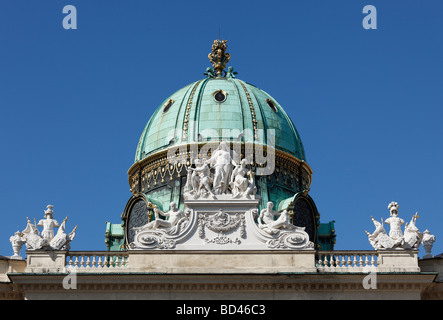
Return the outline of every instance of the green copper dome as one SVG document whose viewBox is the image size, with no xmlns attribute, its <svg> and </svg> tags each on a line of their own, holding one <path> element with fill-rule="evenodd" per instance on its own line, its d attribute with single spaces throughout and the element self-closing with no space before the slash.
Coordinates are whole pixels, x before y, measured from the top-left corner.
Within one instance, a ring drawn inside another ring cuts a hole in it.
<svg viewBox="0 0 443 320">
<path fill-rule="evenodd" d="M 204 142 L 209 140 L 221 141 L 226 139 L 235 138 L 242 133 L 249 132 L 253 134 L 257 132 L 264 144 L 269 144 L 268 130 L 275 130 L 275 149 L 279 150 L 294 156 L 300 160 L 305 161 L 305 155 L 302 143 L 298 133 L 291 120 L 277 101 L 264 91 L 244 81 L 230 77 L 213 78 L 209 77 L 193 83 L 177 91 L 162 102 L 148 122 L 139 141 L 134 162 L 140 161 L 152 154 L 180 144 Z"/>
<path fill-rule="evenodd" d="M 138 143 L 134 164 L 128 169 L 128 180 L 132 196 L 129 200 L 122 215 L 122 224 L 125 234 L 115 245 L 109 241 L 111 247 L 132 243 L 134 235 L 134 227 L 139 227 L 147 223 L 152 218 L 154 207 L 167 211 L 173 201 L 179 208 L 184 209 L 186 201 L 184 195 L 189 188 L 189 172 L 197 166 L 196 159 L 205 160 L 224 141 L 230 150 L 232 157 L 240 157 L 232 162 L 246 159 L 250 177 L 253 181 L 255 196 L 258 201 L 258 209 L 265 208 L 270 201 L 279 210 L 287 209 L 291 220 L 295 225 L 304 227 L 311 239 L 317 239 L 317 228 L 319 224 L 319 214 L 312 199 L 308 195 L 312 179 L 312 170 L 306 162 L 304 149 L 298 132 L 283 108 L 272 96 L 255 86 L 237 78 L 232 66 L 226 69 L 226 64 L 230 59 L 230 54 L 226 52 L 226 40 L 214 40 L 211 52 L 208 56 L 213 68 L 206 68 L 205 78 L 192 83 L 177 91 L 165 99 L 152 115 L 143 131 Z M 109 239 L 116 237 L 109 228 Z M 215 175 L 216 168 L 211 167 L 211 174 Z M 228 194 L 232 186 L 227 186 Z"/>
</svg>

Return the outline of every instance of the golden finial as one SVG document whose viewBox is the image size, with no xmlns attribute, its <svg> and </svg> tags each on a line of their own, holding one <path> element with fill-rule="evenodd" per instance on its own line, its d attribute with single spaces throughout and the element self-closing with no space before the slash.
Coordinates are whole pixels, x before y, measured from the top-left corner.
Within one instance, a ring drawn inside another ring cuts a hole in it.
<svg viewBox="0 0 443 320">
<path fill-rule="evenodd" d="M 223 76 L 223 72 L 226 67 L 227 61 L 228 63 L 231 57 L 230 53 L 225 52 L 227 48 L 227 43 L 226 45 L 227 40 L 222 40 L 218 39 L 213 41 L 212 50 L 211 54 L 210 52 L 208 56 L 208 57 L 210 61 L 213 65 L 213 69 L 215 70 L 217 77 L 221 77 Z"/>
</svg>

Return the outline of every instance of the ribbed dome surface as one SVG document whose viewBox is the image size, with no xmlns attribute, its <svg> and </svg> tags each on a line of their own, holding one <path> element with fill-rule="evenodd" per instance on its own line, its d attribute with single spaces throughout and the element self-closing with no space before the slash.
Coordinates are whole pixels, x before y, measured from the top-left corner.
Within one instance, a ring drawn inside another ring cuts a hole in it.
<svg viewBox="0 0 443 320">
<path fill-rule="evenodd" d="M 139 141 L 135 157 L 135 162 L 141 161 L 148 156 L 172 146 L 181 144 L 203 142 L 209 140 L 216 141 L 233 138 L 244 132 L 258 133 L 263 136 L 263 144 L 269 144 L 271 137 L 267 137 L 267 129 L 275 129 L 275 148 L 292 155 L 301 160 L 306 161 L 302 143 L 296 129 L 291 120 L 277 101 L 264 91 L 239 79 L 231 78 L 206 78 L 190 84 L 174 93 L 159 106 L 148 122 Z"/>
</svg>

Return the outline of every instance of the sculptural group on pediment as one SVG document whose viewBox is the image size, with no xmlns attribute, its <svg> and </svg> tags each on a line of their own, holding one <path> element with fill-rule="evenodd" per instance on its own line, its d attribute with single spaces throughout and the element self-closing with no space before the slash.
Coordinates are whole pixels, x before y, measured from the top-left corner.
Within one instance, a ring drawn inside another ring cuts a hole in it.
<svg viewBox="0 0 443 320">
<path fill-rule="evenodd" d="M 70 243 L 75 237 L 77 225 L 68 235 L 65 230 L 66 228 L 67 216 L 60 225 L 53 217 L 53 205 L 48 205 L 46 210 L 44 211 L 45 215 L 45 219 L 41 219 L 37 224 L 36 222 L 32 223 L 28 217 L 27 220 L 27 226 L 22 232 L 18 231 L 12 236 L 10 238 L 14 254 L 11 258 L 21 258 L 19 254 L 23 245 L 26 245 L 27 250 L 70 250 Z M 37 227 L 43 227 L 41 234 Z M 54 232 L 54 228 L 58 228 L 57 233 Z"/>
<path fill-rule="evenodd" d="M 229 144 L 223 140 L 207 159 L 201 158 L 194 159 L 195 167 L 189 166 L 187 170 L 187 181 L 183 191 L 184 203 L 184 212 L 178 208 L 175 202 L 170 202 L 170 211 L 164 212 L 155 208 L 155 220 L 151 221 L 140 227 L 134 227 L 131 231 L 135 232 L 133 240 L 129 245 L 129 249 L 141 250 L 152 249 L 174 249 L 179 245 L 183 248 L 206 246 L 221 246 L 231 249 L 243 246 L 250 248 L 277 249 L 314 249 L 314 244 L 302 227 L 298 227 L 290 223 L 290 217 L 287 210 L 279 211 L 273 210 L 274 203 L 268 202 L 266 207 L 258 215 L 259 198 L 255 196 L 257 191 L 254 181 L 254 173 L 248 166 L 248 159 L 240 159 L 239 155 L 234 150 L 230 150 Z"/>
<path fill-rule="evenodd" d="M 144 225 L 140 227 L 135 227 L 134 230 L 136 233 L 146 230 L 161 230 L 168 234 L 175 234 L 179 233 L 181 228 L 185 227 L 189 220 L 188 216 L 181 210 L 177 206 L 175 202 L 170 202 L 170 211 L 164 212 L 156 207 L 154 210 L 154 215 L 155 219 Z M 161 215 L 168 219 L 161 219 L 160 216 Z"/>
<path fill-rule="evenodd" d="M 174 248 L 177 240 L 184 232 L 190 222 L 190 211 L 186 210 L 184 211 L 178 208 L 175 202 L 171 202 L 169 211 L 164 212 L 156 207 L 154 210 L 154 215 L 155 219 L 140 227 L 134 227 L 133 229 L 135 232 L 134 241 L 129 244 L 129 249 L 151 249 L 155 248 L 164 249 L 170 249 Z M 160 218 L 160 216 L 166 217 L 164 219 Z"/>
<path fill-rule="evenodd" d="M 237 162 L 237 156 L 234 151 L 231 151 L 227 142 L 223 140 L 212 154 L 210 158 L 206 160 L 198 159 L 195 160 L 195 168 L 189 167 L 188 170 L 187 181 L 184 194 L 185 198 L 211 198 L 216 199 L 218 195 L 230 195 L 234 198 L 245 198 L 249 199 L 256 194 L 257 189 L 254 180 L 253 172 L 247 168 L 247 159 Z"/>
<path fill-rule="evenodd" d="M 310 241 L 309 236 L 305 231 L 305 227 L 294 226 L 290 221 L 288 210 L 276 211 L 273 209 L 274 205 L 273 202 L 268 202 L 266 208 L 262 209 L 257 218 L 257 223 L 258 227 L 262 232 L 261 237 L 265 239 L 268 247 L 272 249 L 314 249 L 314 243 Z"/>
<path fill-rule="evenodd" d="M 406 222 L 398 216 L 398 210 L 399 206 L 397 202 L 391 202 L 388 206 L 390 213 L 390 217 L 385 220 L 384 223 L 390 226 L 389 234 L 387 233 L 384 227 L 383 220 L 382 218 L 380 222 L 371 217 L 375 227 L 375 231 L 372 233 L 366 232 L 369 241 L 375 250 L 386 249 L 418 249 L 420 244 L 427 245 L 432 242 L 431 248 L 434 240 L 435 242 L 435 237 L 430 235 L 428 230 L 426 230 L 426 237 L 421 233 L 416 225 L 417 220 L 419 216 L 417 214 L 413 215 L 409 223 Z M 405 226 L 403 232 L 402 228 L 403 224 Z"/>
</svg>

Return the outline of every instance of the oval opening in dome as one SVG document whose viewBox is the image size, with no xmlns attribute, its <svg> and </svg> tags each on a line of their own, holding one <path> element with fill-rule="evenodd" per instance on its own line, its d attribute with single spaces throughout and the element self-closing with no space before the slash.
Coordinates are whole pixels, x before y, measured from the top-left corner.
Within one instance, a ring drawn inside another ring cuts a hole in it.
<svg viewBox="0 0 443 320">
<path fill-rule="evenodd" d="M 163 111 L 163 112 L 167 112 L 170 108 L 174 102 L 174 100 L 170 99 L 164 104 Z"/>
<path fill-rule="evenodd" d="M 266 99 L 266 102 L 271 109 L 275 112 L 278 112 L 278 110 L 276 106 L 272 100 L 270 99 Z"/>
<path fill-rule="evenodd" d="M 218 90 L 214 92 L 213 95 L 215 101 L 221 103 L 225 101 L 227 97 L 227 93 L 222 90 Z"/>
</svg>

